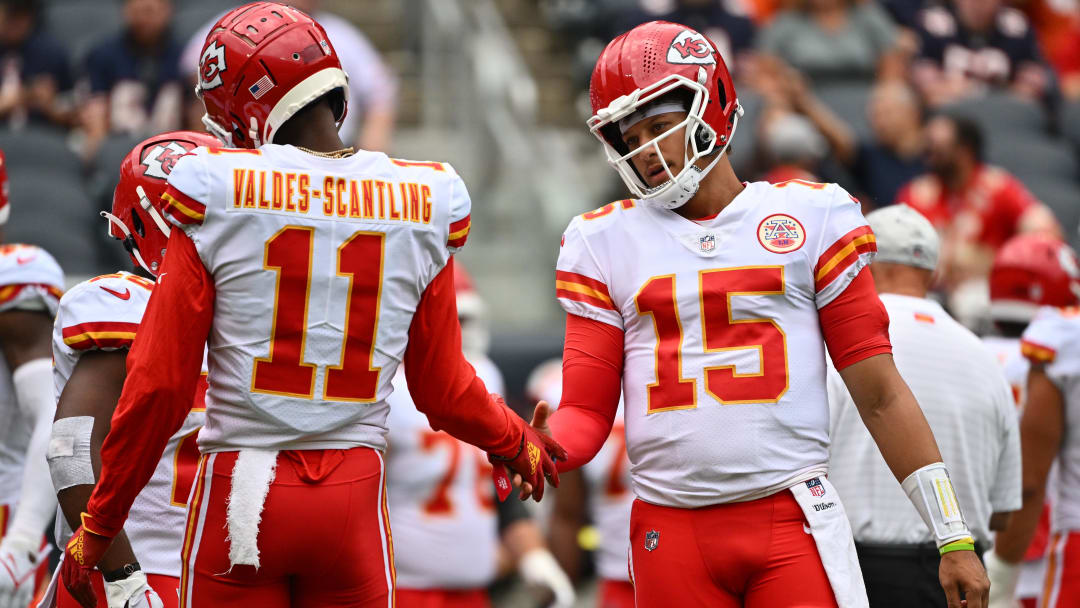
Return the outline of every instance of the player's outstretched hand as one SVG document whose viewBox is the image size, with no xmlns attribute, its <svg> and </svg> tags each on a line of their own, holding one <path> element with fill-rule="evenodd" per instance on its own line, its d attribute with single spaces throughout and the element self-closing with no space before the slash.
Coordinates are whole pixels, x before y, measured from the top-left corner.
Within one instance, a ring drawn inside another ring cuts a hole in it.
<svg viewBox="0 0 1080 608">
<path fill-rule="evenodd" d="M 61 564 L 61 580 L 68 591 L 84 608 L 94 608 L 97 603 L 91 583 L 90 573 L 112 543 L 112 538 L 92 533 L 80 525 L 66 545 L 64 558 Z"/>
<path fill-rule="evenodd" d="M 949 608 L 986 608 L 988 604 L 990 583 L 985 570 L 974 551 L 952 551 L 941 556 L 939 570 L 939 578 L 947 598 Z M 965 600 L 961 599 L 962 593 Z"/>
<path fill-rule="evenodd" d="M 42 561 L 47 558 L 50 549 L 39 550 L 38 547 L 21 547 L 16 544 L 5 539 L 4 543 L 0 545 L 0 608 L 25 608 L 31 601 L 34 590 L 35 574 Z"/>
<path fill-rule="evenodd" d="M 502 464 L 514 474 L 513 486 L 519 486 L 521 490 L 519 497 L 522 501 L 531 496 L 537 501 L 541 501 L 544 491 L 544 481 L 546 477 L 556 488 L 559 483 L 555 460 L 566 459 L 566 451 L 551 438 L 547 422 L 550 410 L 546 402 L 541 401 L 535 408 L 532 425 L 523 425 L 523 436 L 518 452 L 514 455 L 488 455 L 494 466 L 493 474 L 499 499 L 503 501 L 510 492 L 510 483 Z"/>
</svg>

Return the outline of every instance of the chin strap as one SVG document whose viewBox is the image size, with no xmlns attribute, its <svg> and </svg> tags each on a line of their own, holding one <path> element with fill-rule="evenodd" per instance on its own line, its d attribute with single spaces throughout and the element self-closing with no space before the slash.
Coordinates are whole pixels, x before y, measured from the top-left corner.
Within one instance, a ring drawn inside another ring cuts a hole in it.
<svg viewBox="0 0 1080 608">
<path fill-rule="evenodd" d="M 150 269 L 148 265 L 143 258 L 135 242 L 132 234 L 125 224 L 116 216 L 106 211 L 101 211 L 100 215 L 106 219 L 111 224 L 117 226 L 124 236 L 122 240 L 130 243 L 131 250 L 131 254 L 139 265 L 148 272 L 156 276 L 156 272 Z M 111 232 L 107 231 L 107 236 L 112 237 Z"/>
</svg>

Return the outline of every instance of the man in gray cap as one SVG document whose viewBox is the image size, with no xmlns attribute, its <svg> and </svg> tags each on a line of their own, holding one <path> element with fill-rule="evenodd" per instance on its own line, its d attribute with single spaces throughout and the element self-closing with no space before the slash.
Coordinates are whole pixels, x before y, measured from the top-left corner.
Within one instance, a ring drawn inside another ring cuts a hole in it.
<svg viewBox="0 0 1080 608">
<path fill-rule="evenodd" d="M 877 238 L 878 255 L 870 267 L 878 291 L 891 320 L 889 330 L 896 366 L 918 400 L 938 442 L 945 464 L 955 473 L 953 480 L 957 502 L 972 532 L 979 555 L 992 543 L 991 530 L 1003 529 L 1010 513 L 1021 506 L 1020 450 L 1017 417 L 1010 389 L 993 355 L 975 335 L 951 318 L 938 303 L 926 297 L 939 257 L 939 238 L 933 226 L 917 211 L 904 205 L 893 205 L 866 216 Z M 841 496 L 851 524 L 871 607 L 945 606 L 947 602 L 938 579 L 939 554 L 931 534 L 910 501 L 895 481 L 861 419 L 839 375 L 830 366 L 828 386 L 831 418 L 830 479 Z"/>
</svg>

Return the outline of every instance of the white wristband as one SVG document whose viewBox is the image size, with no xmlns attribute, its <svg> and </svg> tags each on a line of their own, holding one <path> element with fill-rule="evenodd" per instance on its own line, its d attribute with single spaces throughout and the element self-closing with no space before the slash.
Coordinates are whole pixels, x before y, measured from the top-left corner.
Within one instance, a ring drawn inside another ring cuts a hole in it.
<svg viewBox="0 0 1080 608">
<path fill-rule="evenodd" d="M 902 481 L 902 487 L 934 537 L 936 543 L 939 548 L 948 543 L 971 535 L 965 522 L 948 473 L 944 463 L 938 462 L 923 467 L 915 471 Z"/>
</svg>

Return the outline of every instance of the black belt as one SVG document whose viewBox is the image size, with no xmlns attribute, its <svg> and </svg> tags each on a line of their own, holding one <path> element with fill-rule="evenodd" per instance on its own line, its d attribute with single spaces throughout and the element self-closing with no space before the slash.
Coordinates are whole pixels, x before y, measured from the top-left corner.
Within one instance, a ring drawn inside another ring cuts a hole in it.
<svg viewBox="0 0 1080 608">
<path fill-rule="evenodd" d="M 934 542 L 918 543 L 884 543 L 855 541 L 857 552 L 870 556 L 924 558 L 928 556 L 939 556 L 939 550 Z M 975 552 L 980 558 L 987 548 L 981 541 L 975 541 Z"/>
</svg>

